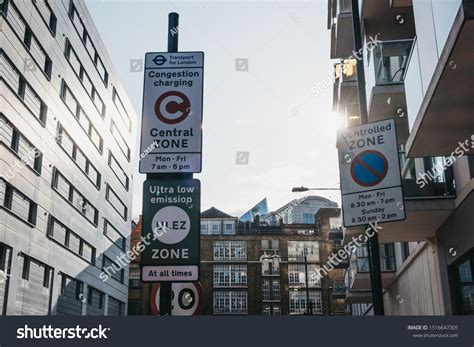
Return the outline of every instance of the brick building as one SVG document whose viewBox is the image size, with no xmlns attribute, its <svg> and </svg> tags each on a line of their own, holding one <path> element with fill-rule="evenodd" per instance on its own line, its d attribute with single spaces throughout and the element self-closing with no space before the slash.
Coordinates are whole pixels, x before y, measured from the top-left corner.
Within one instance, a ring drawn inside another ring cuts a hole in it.
<svg viewBox="0 0 474 347">
<path fill-rule="evenodd" d="M 340 210 L 336 208 L 324 208 L 319 210 L 315 217 L 316 224 L 283 224 L 274 226 L 262 225 L 259 221 L 239 223 L 237 218 L 229 215 L 214 207 L 201 213 L 201 266 L 200 281 L 204 294 L 202 314 L 207 315 L 302 315 L 308 311 L 306 287 L 304 255 L 307 255 L 308 292 L 314 315 L 344 314 L 344 298 L 345 290 L 339 286 L 343 281 L 343 270 L 335 269 L 320 281 L 316 280 L 315 274 L 318 268 L 324 264 L 342 237 L 342 231 L 340 227 Z M 151 314 L 150 303 L 151 284 L 139 283 L 139 258 L 130 265 L 130 275 L 129 314 Z M 141 235 L 141 220 L 132 233 L 132 247 Z"/>
</svg>

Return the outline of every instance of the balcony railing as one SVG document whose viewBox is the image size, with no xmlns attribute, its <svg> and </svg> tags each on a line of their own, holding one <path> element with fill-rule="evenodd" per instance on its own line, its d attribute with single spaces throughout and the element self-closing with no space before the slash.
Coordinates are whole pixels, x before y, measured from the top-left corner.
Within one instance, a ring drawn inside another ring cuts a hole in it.
<svg viewBox="0 0 474 347">
<path fill-rule="evenodd" d="M 404 77 L 411 49 L 413 44 L 413 40 L 404 40 L 402 41 L 387 41 L 377 44 L 373 49 L 373 61 L 375 72 L 375 79 L 376 85 L 381 85 L 400 84 L 404 82 Z"/>
<path fill-rule="evenodd" d="M 416 199 L 439 198 L 451 198 L 456 196 L 454 183 L 454 179 L 452 167 L 448 166 L 445 157 L 427 157 L 423 158 L 411 158 L 407 160 L 402 159 L 402 163 L 404 163 L 402 184 L 405 199 L 410 200 Z"/>
</svg>

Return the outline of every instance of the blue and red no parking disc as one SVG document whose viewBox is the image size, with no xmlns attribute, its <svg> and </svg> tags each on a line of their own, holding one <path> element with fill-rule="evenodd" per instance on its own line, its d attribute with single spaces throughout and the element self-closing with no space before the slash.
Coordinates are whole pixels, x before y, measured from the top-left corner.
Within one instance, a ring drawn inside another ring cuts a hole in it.
<svg viewBox="0 0 474 347">
<path fill-rule="evenodd" d="M 388 170 L 388 162 L 385 156 L 381 152 L 373 150 L 366 150 L 366 151 L 359 153 L 353 160 L 351 164 L 351 175 L 354 181 L 361 186 L 368 187 L 374 186 L 383 181 L 387 174 Z"/>
</svg>

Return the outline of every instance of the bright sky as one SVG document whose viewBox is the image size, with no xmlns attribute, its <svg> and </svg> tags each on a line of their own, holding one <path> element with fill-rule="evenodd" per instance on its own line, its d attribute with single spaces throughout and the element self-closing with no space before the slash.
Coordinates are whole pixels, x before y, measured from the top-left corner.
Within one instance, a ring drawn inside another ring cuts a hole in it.
<svg viewBox="0 0 474 347">
<path fill-rule="evenodd" d="M 167 14 L 174 11 L 180 13 L 179 34 L 179 51 L 205 51 L 203 134 L 203 172 L 194 176 L 202 181 L 202 210 L 214 206 L 237 217 L 267 196 L 270 210 L 275 210 L 295 198 L 301 197 L 303 193 L 291 193 L 293 186 L 324 187 L 339 187 L 337 152 L 335 147 L 338 118 L 332 111 L 332 86 L 323 88 L 315 95 L 313 87 L 330 81 L 333 63 L 329 57 L 330 32 L 327 28 L 327 0 L 270 2 L 266 1 L 141 1 L 87 0 L 87 5 L 137 113 L 141 119 L 143 72 L 130 72 L 130 59 L 143 59 L 146 51 L 167 51 Z M 135 170 L 133 218 L 141 214 L 142 184 L 145 176 L 138 174 L 138 162 Z M 236 152 L 249 152 L 249 165 L 236 165 Z M 236 58 L 248 59 L 248 72 L 236 71 Z M 339 192 L 311 192 L 334 200 L 340 203 Z"/>
</svg>

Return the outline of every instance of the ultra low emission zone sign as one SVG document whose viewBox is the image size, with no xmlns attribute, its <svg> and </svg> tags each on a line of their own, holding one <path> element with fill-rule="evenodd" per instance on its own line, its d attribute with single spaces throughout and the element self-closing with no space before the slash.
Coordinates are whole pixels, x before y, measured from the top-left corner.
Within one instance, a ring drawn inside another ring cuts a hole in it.
<svg viewBox="0 0 474 347">
<path fill-rule="evenodd" d="M 183 172 L 196 173 L 201 172 L 202 133 L 201 126 L 202 122 L 203 88 L 203 74 L 204 52 L 181 52 L 177 53 L 145 53 L 145 67 L 140 160 L 139 171 L 143 173 L 172 173 Z"/>
<path fill-rule="evenodd" d="M 338 140 L 339 159 L 343 212 L 344 227 L 363 225 L 372 222 L 388 222 L 406 219 L 403 198 L 395 123 L 393 119 L 342 129 L 339 133 Z"/>
<path fill-rule="evenodd" d="M 146 282 L 190 282 L 199 280 L 200 244 L 200 181 L 196 179 L 178 180 L 148 180 L 144 182 L 142 229 L 142 240 L 147 244 L 141 255 L 142 280 Z"/>
</svg>

